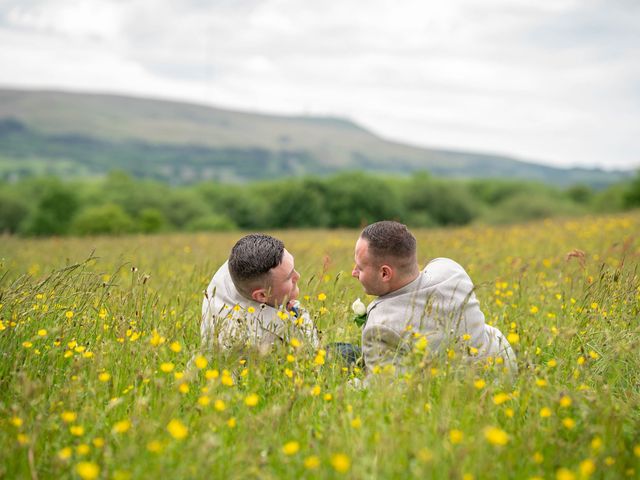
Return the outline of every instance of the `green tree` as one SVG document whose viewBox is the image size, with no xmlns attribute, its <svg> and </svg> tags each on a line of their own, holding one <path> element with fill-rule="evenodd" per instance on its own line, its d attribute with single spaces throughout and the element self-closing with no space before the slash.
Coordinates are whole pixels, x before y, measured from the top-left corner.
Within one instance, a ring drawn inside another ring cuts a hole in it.
<svg viewBox="0 0 640 480">
<path fill-rule="evenodd" d="M 16 196 L 16 192 L 4 191 L 0 191 L 0 233 L 8 233 L 12 234 L 18 232 L 20 225 L 28 215 L 29 211 L 29 206 L 26 200 Z"/>
<path fill-rule="evenodd" d="M 144 233 L 155 233 L 163 231 L 166 227 L 167 221 L 165 216 L 161 211 L 156 208 L 144 208 L 139 212 L 136 223 L 136 229 Z"/>
<path fill-rule="evenodd" d="M 207 207 L 212 212 L 226 215 L 239 227 L 245 229 L 252 229 L 269 227 L 267 218 L 270 207 L 269 186 L 271 182 L 240 185 L 228 185 L 215 182 L 208 182 L 197 186 L 196 191 Z"/>
<path fill-rule="evenodd" d="M 635 177 L 629 184 L 623 196 L 623 204 L 625 208 L 635 208 L 640 206 L 640 172 L 639 170 Z"/>
<path fill-rule="evenodd" d="M 464 225 L 473 220 L 478 214 L 478 209 L 471 194 L 466 186 L 458 182 L 437 180 L 422 174 L 418 174 L 413 176 L 406 188 L 404 195 L 405 206 L 410 219 L 417 222 L 425 222 L 416 226 L 428 226 L 432 222 L 441 225 Z"/>
<path fill-rule="evenodd" d="M 232 231 L 237 229 L 237 225 L 230 219 L 224 215 L 212 213 L 202 217 L 195 218 L 186 225 L 185 229 L 192 232 L 199 231 Z"/>
<path fill-rule="evenodd" d="M 32 235 L 61 235 L 67 233 L 72 219 L 79 206 L 78 198 L 74 190 L 72 185 L 65 185 L 55 181 L 46 184 L 44 189 L 41 193 L 35 209 L 25 223 L 25 233 Z"/>
<path fill-rule="evenodd" d="M 330 221 L 330 216 L 326 206 L 327 187 L 320 181 L 311 179 L 304 179 L 300 181 L 292 180 L 284 182 L 275 182 L 270 184 L 270 191 L 268 195 L 270 199 L 270 208 L 267 216 L 269 227 L 284 228 L 326 227 Z"/>
<path fill-rule="evenodd" d="M 113 204 L 99 205 L 101 206 L 88 207 L 80 212 L 73 222 L 71 232 L 81 235 L 108 234 L 120 234 L 132 232 L 134 228 L 134 224 L 131 218 L 119 205 Z"/>
<path fill-rule="evenodd" d="M 403 212 L 401 203 L 397 193 L 388 182 L 379 177 L 359 173 L 349 172 L 334 176 L 327 180 L 326 203 L 330 227 L 344 227 L 357 228 L 379 220 L 401 218 Z"/>
</svg>

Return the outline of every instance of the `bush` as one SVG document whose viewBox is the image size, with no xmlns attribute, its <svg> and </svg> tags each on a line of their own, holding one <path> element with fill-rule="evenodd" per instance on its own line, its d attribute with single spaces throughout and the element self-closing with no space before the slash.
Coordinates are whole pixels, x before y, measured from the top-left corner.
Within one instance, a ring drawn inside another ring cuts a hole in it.
<svg viewBox="0 0 640 480">
<path fill-rule="evenodd" d="M 463 184 L 434 180 L 427 176 L 421 175 L 416 175 L 411 180 L 404 193 L 404 199 L 409 218 L 413 222 L 419 222 L 414 226 L 430 226 L 430 222 L 439 225 L 463 225 L 472 221 L 479 214 L 474 201 L 469 191 Z"/>
<path fill-rule="evenodd" d="M 309 179 L 300 181 L 295 180 L 272 184 L 267 194 L 270 199 L 267 217 L 268 225 L 273 228 L 286 228 L 295 227 L 299 228 L 312 227 L 325 227 L 329 224 L 330 218 L 326 206 L 326 188 L 321 182 Z"/>
<path fill-rule="evenodd" d="M 136 230 L 146 233 L 156 233 L 162 231 L 166 228 L 167 221 L 165 215 L 160 210 L 153 208 L 146 208 L 141 210 L 138 216 Z"/>
<path fill-rule="evenodd" d="M 36 208 L 25 222 L 24 227 L 24 233 L 31 235 L 60 235 L 68 233 L 70 223 L 79 206 L 79 202 L 76 194 L 72 191 L 72 187 L 68 185 L 64 185 L 57 182 L 53 182 L 46 185 L 38 200 Z"/>
<path fill-rule="evenodd" d="M 200 231 L 231 231 L 237 229 L 237 225 L 230 219 L 224 215 L 212 214 L 194 219 L 187 224 L 185 228 L 186 230 L 191 232 Z"/>
<path fill-rule="evenodd" d="M 527 192 L 512 196 L 491 210 L 486 219 L 492 223 L 498 223 L 521 222 L 540 219 L 549 218 L 560 215 L 568 215 L 582 213 L 581 209 L 576 205 L 560 199 L 551 197 L 543 194 L 533 195 Z"/>
<path fill-rule="evenodd" d="M 0 192 L 0 233 L 16 233 L 19 229 L 20 225 L 28 215 L 29 211 L 29 207 L 26 201 L 20 198 L 15 198 L 15 196 L 8 192 Z"/>
<path fill-rule="evenodd" d="M 133 219 L 118 205 L 114 204 L 106 204 L 101 206 L 89 207 L 79 213 L 73 222 L 71 230 L 75 233 L 81 235 L 104 234 L 119 234 L 132 232 L 134 229 Z"/>
<path fill-rule="evenodd" d="M 640 206 L 640 172 L 638 172 L 632 182 L 628 186 L 623 196 L 623 202 L 624 208 L 634 208 Z"/>
<path fill-rule="evenodd" d="M 354 228 L 361 227 L 373 222 L 386 219 L 398 219 L 402 217 L 403 210 L 398 194 L 391 186 L 389 182 L 377 177 L 360 173 L 345 173 L 334 176 L 327 181 L 326 206 L 330 227 L 343 227 Z"/>
</svg>

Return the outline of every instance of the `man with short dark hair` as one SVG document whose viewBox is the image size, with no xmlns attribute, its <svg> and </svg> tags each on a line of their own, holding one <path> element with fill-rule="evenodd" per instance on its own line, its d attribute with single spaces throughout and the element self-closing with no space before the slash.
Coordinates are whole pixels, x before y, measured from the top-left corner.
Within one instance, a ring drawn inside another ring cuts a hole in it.
<svg viewBox="0 0 640 480">
<path fill-rule="evenodd" d="M 367 320 L 362 332 L 362 347 L 365 364 L 369 372 L 387 364 L 400 365 L 406 354 L 415 349 L 427 351 L 435 355 L 446 349 L 458 350 L 468 357 L 490 362 L 511 371 L 516 371 L 515 355 L 509 343 L 499 330 L 485 323 L 485 319 L 475 295 L 473 283 L 464 269 L 453 260 L 442 258 L 433 259 L 421 272 L 418 266 L 415 238 L 405 225 L 392 221 L 382 221 L 367 226 L 362 232 L 355 246 L 355 266 L 351 275 L 359 280 L 367 294 L 379 296 L 367 307 Z"/>
<path fill-rule="evenodd" d="M 223 347 L 229 347 L 240 344 L 251 344 L 266 348 L 277 341 L 288 341 L 290 337 L 306 337 L 313 345 L 317 345 L 317 334 L 307 313 L 299 310 L 296 300 L 299 294 L 297 283 L 300 277 L 294 266 L 294 258 L 284 247 L 283 242 L 271 236 L 262 234 L 250 234 L 240 239 L 232 248 L 229 258 L 215 274 L 206 291 L 202 306 L 201 334 L 206 343 L 214 342 Z"/>
</svg>

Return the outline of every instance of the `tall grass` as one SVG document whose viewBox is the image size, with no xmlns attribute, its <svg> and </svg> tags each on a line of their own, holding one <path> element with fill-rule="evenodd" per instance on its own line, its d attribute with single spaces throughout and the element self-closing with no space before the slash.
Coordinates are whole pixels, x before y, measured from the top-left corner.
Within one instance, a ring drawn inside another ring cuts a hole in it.
<svg viewBox="0 0 640 480">
<path fill-rule="evenodd" d="M 421 262 L 440 255 L 456 259 L 470 273 L 487 320 L 508 335 L 517 352 L 520 373 L 512 379 L 482 365 L 472 366 L 456 358 L 426 359 L 415 353 L 415 367 L 400 375 L 382 372 L 374 376 L 365 390 L 355 386 L 365 372 L 347 368 L 307 346 L 281 345 L 266 355 L 254 351 L 210 352 L 200 350 L 199 326 L 201 294 L 218 265 L 225 259 L 238 234 L 39 240 L 2 238 L 0 296 L 0 478 L 337 478 L 343 476 L 354 478 L 636 478 L 640 473 L 640 275 L 638 271 L 640 215 L 636 214 L 536 223 L 511 227 L 416 231 Z M 357 281 L 350 278 L 356 231 L 273 232 L 284 240 L 301 274 L 302 301 L 323 333 L 323 342 L 359 340 L 360 330 L 350 319 L 349 305 L 357 297 L 365 298 Z"/>
</svg>

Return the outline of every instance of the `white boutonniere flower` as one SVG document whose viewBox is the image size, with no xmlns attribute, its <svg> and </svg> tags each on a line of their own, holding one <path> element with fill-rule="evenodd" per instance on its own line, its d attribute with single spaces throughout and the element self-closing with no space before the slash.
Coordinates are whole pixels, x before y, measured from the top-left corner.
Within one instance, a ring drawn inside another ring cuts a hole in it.
<svg viewBox="0 0 640 480">
<path fill-rule="evenodd" d="M 352 304 L 351 308 L 354 314 L 353 320 L 358 326 L 362 326 L 366 323 L 367 315 L 367 309 L 363 302 L 358 297 Z"/>
</svg>

